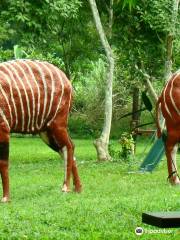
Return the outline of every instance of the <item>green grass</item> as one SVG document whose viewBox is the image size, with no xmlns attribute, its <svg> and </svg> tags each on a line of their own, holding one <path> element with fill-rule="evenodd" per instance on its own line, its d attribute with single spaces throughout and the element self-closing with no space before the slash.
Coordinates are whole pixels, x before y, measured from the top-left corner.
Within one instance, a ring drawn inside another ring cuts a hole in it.
<svg viewBox="0 0 180 240">
<path fill-rule="evenodd" d="M 141 215 L 143 211 L 175 211 L 179 210 L 180 204 L 180 187 L 171 187 L 166 181 L 167 173 L 166 162 L 162 161 L 157 169 L 151 174 L 128 173 L 129 170 L 137 169 L 142 159 L 140 155 L 144 144 L 140 143 L 138 147 L 138 155 L 134 164 L 129 165 L 121 162 L 107 162 L 99 164 L 96 161 L 96 153 L 91 140 L 76 140 L 76 156 L 79 168 L 79 172 L 83 185 L 83 192 L 79 194 L 72 193 L 68 194 L 64 194 L 60 190 L 63 180 L 63 163 L 59 156 L 50 149 L 37 138 L 11 138 L 10 167 L 11 193 L 11 203 L 7 204 L 0 204 L 0 239 L 60 239 L 73 240 L 78 239 L 90 240 L 97 239 L 108 240 L 115 239 L 119 240 L 136 239 L 179 239 L 180 233 L 179 229 L 172 229 L 172 234 L 144 234 L 141 236 L 136 236 L 134 231 L 137 226 L 141 226 L 146 230 L 157 230 L 158 228 L 146 225 L 141 223 Z"/>
</svg>

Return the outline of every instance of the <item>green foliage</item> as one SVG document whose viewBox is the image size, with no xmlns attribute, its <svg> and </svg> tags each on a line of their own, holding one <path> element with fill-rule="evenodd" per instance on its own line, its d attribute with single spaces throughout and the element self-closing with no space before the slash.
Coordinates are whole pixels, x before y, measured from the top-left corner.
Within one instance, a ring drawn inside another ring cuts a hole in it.
<svg viewBox="0 0 180 240">
<path fill-rule="evenodd" d="M 14 52 L 13 51 L 8 49 L 9 50 L 4 50 L 1 46 L 0 51 L 0 62 L 1 62 L 7 61 L 14 58 Z"/>
<path fill-rule="evenodd" d="M 86 138 L 93 137 L 95 137 L 96 133 L 96 129 L 89 123 L 88 118 L 84 115 L 77 114 L 73 114 L 69 120 L 69 125 L 68 123 L 69 129 L 70 131 L 72 136 L 78 138 L 79 136 L 79 138 L 83 136 Z"/>
<path fill-rule="evenodd" d="M 6 1 L 3 6 L 3 10 L 1 13 L 2 17 L 7 18 L 9 23 L 17 26 L 18 25 L 22 28 L 26 26 L 30 29 L 32 29 L 36 32 L 37 31 L 42 33 L 43 29 L 43 24 L 45 24 L 44 27 L 52 27 L 52 25 L 50 25 L 56 23 L 55 27 L 56 26 L 58 25 L 57 21 L 64 19 L 66 19 L 77 18 L 79 9 L 81 5 L 81 1 L 79 0 L 71 0 L 67 1 L 63 0 L 49 1 L 51 0 L 39 1 L 34 1 L 26 0 L 28 1 L 20 0 L 13 0 L 9 1 Z"/>
<path fill-rule="evenodd" d="M 14 48 L 14 55 L 15 59 L 20 59 L 24 58 L 38 60 L 46 61 L 53 64 L 57 66 L 61 69 L 64 69 L 65 67 L 62 59 L 56 56 L 52 53 L 45 53 L 34 50 L 31 50 L 27 49 L 26 51 L 21 47 L 19 45 L 15 45 Z"/>
<path fill-rule="evenodd" d="M 121 146 L 122 150 L 121 153 L 121 157 L 126 160 L 129 160 L 132 156 L 133 154 L 134 156 L 134 141 L 132 136 L 133 135 L 126 132 L 124 132 L 121 136 L 119 140 L 119 142 Z"/>
<path fill-rule="evenodd" d="M 138 1 L 139 0 L 116 0 L 115 3 L 116 1 L 119 5 L 119 3 L 122 4 L 122 9 L 125 9 L 123 8 L 128 7 L 130 11 L 135 7 Z"/>
<path fill-rule="evenodd" d="M 172 22 L 173 8 L 173 1 L 171 0 L 146 0 L 144 1 L 143 2 L 143 9 L 140 4 L 137 8 L 140 15 L 144 22 L 145 21 L 150 27 L 150 28 L 160 33 L 164 33 L 163 34 L 167 33 L 172 30 L 172 26 L 174 23 Z"/>
<path fill-rule="evenodd" d="M 90 100 L 94 101 L 94 104 L 97 105 L 98 99 L 98 98 L 102 97 L 102 88 L 99 86 L 104 83 L 105 75 L 105 62 L 103 59 L 99 58 L 96 62 L 88 61 L 90 62 L 85 62 L 84 64 L 81 62 L 77 62 L 77 65 L 75 66 L 76 70 L 76 75 L 74 76 L 73 85 L 74 83 L 75 92 L 77 92 L 81 99 L 81 95 L 83 95 L 82 98 L 83 103 L 84 107 L 88 107 L 89 101 Z M 81 63 L 82 64 L 84 65 L 82 67 Z M 94 108 L 94 106 L 91 107 Z M 83 71 L 84 68 L 84 73 Z"/>
<path fill-rule="evenodd" d="M 38 60 L 46 61 L 53 64 L 57 66 L 64 71 L 65 67 L 63 60 L 59 57 L 58 57 L 53 53 L 46 52 L 42 52 L 35 50 L 31 50 L 33 51 L 27 51 L 27 53 L 26 58 Z"/>
<path fill-rule="evenodd" d="M 22 59 L 25 54 L 25 53 L 19 45 L 15 45 L 14 48 L 14 53 L 15 59 Z"/>
<path fill-rule="evenodd" d="M 128 161 L 132 160 L 132 159 L 134 155 L 134 150 L 135 144 L 131 134 L 126 132 L 124 132 L 123 134 L 122 132 L 120 139 L 118 141 L 118 148 L 116 143 L 113 141 L 110 142 L 109 147 L 109 152 L 112 157 L 115 160 L 122 161 Z"/>
<path fill-rule="evenodd" d="M 174 71 L 178 70 L 179 68 L 180 70 L 180 56 L 179 52 L 180 46 L 180 40 L 179 42 L 180 37 L 179 39 L 180 33 L 176 39 L 175 38 L 174 45 L 174 60 L 175 58 L 174 65 Z"/>
<path fill-rule="evenodd" d="M 117 22 L 117 28 L 115 28 L 115 33 L 118 37 L 117 39 L 118 43 L 117 54 L 117 59 L 119 68 L 117 69 L 117 73 L 123 75 L 124 73 L 120 71 L 125 69 L 125 78 L 129 80 L 126 82 L 131 84 L 131 86 L 138 84 L 143 87 L 143 77 L 139 73 L 138 69 L 142 69 L 146 71 L 149 75 L 158 77 L 162 74 L 164 66 L 164 61 L 163 57 L 164 51 L 162 44 L 163 43 L 159 41 L 161 36 L 157 35 L 157 32 L 149 26 L 147 22 L 144 19 L 143 21 L 138 9 L 140 8 L 143 13 L 144 11 L 142 4 L 139 6 L 137 5 L 132 14 L 127 13 L 127 11 L 119 12 L 116 14 L 120 14 L 119 19 Z M 125 23 L 119 27 L 119 26 L 121 22 Z M 119 30 L 122 34 L 119 36 L 118 34 Z M 121 48 L 120 54 L 118 48 Z M 156 62 L 152 61 L 156 58 Z"/>
<path fill-rule="evenodd" d="M 92 19 L 92 15 L 88 1 L 76 0 L 56 0 L 52 1 L 48 0 L 43 1 L 27 0 L 1 0 L 0 27 L 0 62 L 19 57 L 44 60 L 53 63 L 62 69 L 72 81 L 74 88 L 74 102 L 72 114 L 73 118 L 71 129 L 81 136 L 84 134 L 96 136 L 101 129 L 104 116 L 104 86 L 106 78 L 106 60 L 104 54 L 104 50 L 101 45 Z M 153 80 L 153 84 L 158 93 L 163 85 L 164 68 L 166 41 L 166 34 L 172 29 L 173 23 L 172 17 L 173 5 L 173 1 L 167 0 L 146 0 L 142 1 L 132 0 L 113 0 L 113 19 L 112 34 L 110 42 L 114 52 L 116 66 L 114 83 L 113 84 L 113 131 L 112 136 L 119 136 L 120 133 L 127 130 L 129 123 L 118 120 L 123 113 L 131 111 L 132 88 L 137 85 L 144 91 L 144 78 L 139 70 L 143 70 L 149 74 Z M 109 0 L 96 0 L 104 28 L 108 37 L 109 27 Z M 180 14 L 178 14 L 176 27 L 173 56 L 173 66 L 174 70 L 178 69 L 180 65 L 179 49 L 180 49 L 179 37 L 180 33 L 179 28 Z M 13 49 L 17 44 L 21 49 L 19 55 L 15 49 L 15 57 Z M 81 125 L 76 129 L 76 122 Z"/>
<path fill-rule="evenodd" d="M 109 153 L 113 160 L 116 161 L 121 161 L 122 160 L 121 157 L 121 150 L 119 144 L 117 148 L 117 143 L 113 141 L 110 141 L 108 148 L 109 148 Z"/>
<path fill-rule="evenodd" d="M 73 80 L 74 92 L 75 90 L 74 96 L 74 100 L 75 100 L 73 108 L 75 113 L 76 115 L 76 113 L 84 115 L 84 111 L 87 115 L 86 120 L 87 124 L 92 126 L 91 129 L 94 129 L 95 133 L 100 126 L 101 120 L 103 117 L 103 104 L 102 104 L 104 100 L 104 89 L 103 85 L 105 78 L 105 70 L 106 66 L 105 61 L 101 58 L 94 62 L 90 61 L 83 63 L 78 61 L 76 67 L 75 65 L 76 71 L 76 76 L 74 76 Z"/>
<path fill-rule="evenodd" d="M 73 29 L 77 30 L 78 22 L 79 11 L 81 7 L 81 0 L 74 0 L 66 1 L 62 0 L 50 1 L 25 1 L 21 0 L 17 1 L 13 0 L 14 1 L 4 1 L 1 12 L 0 17 L 0 23 L 2 22 L 3 27 L 4 31 L 1 32 L 5 33 L 8 29 L 9 34 L 2 36 L 2 40 L 4 41 L 3 46 L 5 48 L 12 49 L 14 45 L 18 45 L 22 47 L 35 51 L 43 52 L 43 55 L 51 54 L 62 59 L 65 64 L 65 69 L 68 75 L 70 75 L 70 62 L 75 58 L 74 49 L 72 52 L 72 46 L 76 48 L 75 43 L 78 42 L 76 36 L 80 34 Z M 1 42 L 1 36 L 0 39 Z"/>
</svg>

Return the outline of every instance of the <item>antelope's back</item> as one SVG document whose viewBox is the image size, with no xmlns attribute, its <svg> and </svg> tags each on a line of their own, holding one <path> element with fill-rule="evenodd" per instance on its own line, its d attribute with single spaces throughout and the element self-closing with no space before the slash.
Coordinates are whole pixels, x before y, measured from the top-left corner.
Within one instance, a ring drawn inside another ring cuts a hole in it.
<svg viewBox="0 0 180 240">
<path fill-rule="evenodd" d="M 8 128 L 13 132 L 24 132 L 31 133 L 41 131 L 44 127 L 52 122 L 58 113 L 63 107 L 67 107 L 67 114 L 68 114 L 71 98 L 72 88 L 70 82 L 62 71 L 55 66 L 47 62 L 28 60 L 12 60 L 14 61 L 5 62 L 0 64 L 0 124 L 5 123 Z"/>
<path fill-rule="evenodd" d="M 161 97 L 160 95 L 161 101 L 161 107 L 164 118 L 174 122 L 180 122 L 180 71 L 177 71 L 170 79 L 167 83 L 165 87 L 162 92 Z"/>
</svg>

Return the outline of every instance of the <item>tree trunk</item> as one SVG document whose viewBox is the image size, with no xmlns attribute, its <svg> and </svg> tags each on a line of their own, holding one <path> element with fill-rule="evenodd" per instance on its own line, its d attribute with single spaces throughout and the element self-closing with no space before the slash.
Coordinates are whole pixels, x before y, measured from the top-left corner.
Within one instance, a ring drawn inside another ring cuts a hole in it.
<svg viewBox="0 0 180 240">
<path fill-rule="evenodd" d="M 143 61 L 141 61 L 141 69 L 138 71 L 144 76 L 145 80 L 145 84 L 148 91 L 154 103 L 156 104 L 156 103 L 158 99 L 158 97 L 155 90 L 152 85 L 152 83 L 151 83 L 149 74 L 147 74 L 145 70 Z"/>
<path fill-rule="evenodd" d="M 114 59 L 112 50 L 109 44 L 107 39 L 102 25 L 97 7 L 95 0 L 89 0 L 89 1 L 93 15 L 94 20 L 96 27 L 98 33 L 102 44 L 105 51 L 108 63 L 108 67 L 106 83 L 105 94 L 105 109 L 104 122 L 102 132 L 99 138 L 94 141 L 94 143 L 95 147 L 96 147 L 98 160 L 102 161 L 111 159 L 108 149 L 110 133 L 111 128 L 112 114 L 112 87 L 114 72 Z"/>
<path fill-rule="evenodd" d="M 172 74 L 172 62 L 173 46 L 173 42 L 176 32 L 175 34 L 177 18 L 178 14 L 178 9 L 180 0 L 173 0 L 173 6 L 171 22 L 171 29 L 167 36 L 166 41 L 166 53 L 165 70 L 165 81 L 167 81 L 170 77 Z"/>
</svg>

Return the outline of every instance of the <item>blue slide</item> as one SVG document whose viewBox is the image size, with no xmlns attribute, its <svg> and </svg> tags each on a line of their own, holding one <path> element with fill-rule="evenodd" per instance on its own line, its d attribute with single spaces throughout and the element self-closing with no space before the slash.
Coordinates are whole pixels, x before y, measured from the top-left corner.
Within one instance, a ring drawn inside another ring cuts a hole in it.
<svg viewBox="0 0 180 240">
<path fill-rule="evenodd" d="M 141 171 L 145 171 L 152 172 L 154 169 L 158 164 L 162 158 L 164 154 L 165 150 L 164 145 L 164 141 L 163 143 L 162 137 L 158 139 L 157 139 L 153 145 L 149 152 L 143 161 L 139 169 Z"/>
</svg>

